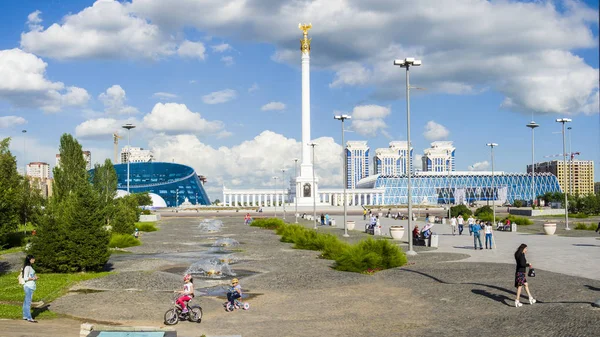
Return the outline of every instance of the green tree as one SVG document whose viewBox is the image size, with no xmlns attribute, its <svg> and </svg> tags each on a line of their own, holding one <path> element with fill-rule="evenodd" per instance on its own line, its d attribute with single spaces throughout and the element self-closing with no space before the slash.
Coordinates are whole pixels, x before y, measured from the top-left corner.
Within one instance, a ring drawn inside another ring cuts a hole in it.
<svg viewBox="0 0 600 337">
<path fill-rule="evenodd" d="M 22 182 L 22 177 L 18 174 L 17 169 L 16 159 L 9 150 L 10 138 L 6 138 L 0 141 L 0 244 L 5 244 L 1 240 L 6 239 L 6 234 L 15 230 L 19 224 L 19 205 Z"/>
<path fill-rule="evenodd" d="M 117 175 L 113 165 L 110 159 L 106 159 L 103 165 L 96 164 L 94 168 L 92 179 L 92 185 L 94 189 L 99 196 L 99 202 L 103 211 L 103 216 L 105 220 L 105 225 L 108 225 L 115 209 L 115 200 L 117 188 Z"/>
<path fill-rule="evenodd" d="M 461 205 L 454 206 L 450 208 L 451 213 L 451 217 L 457 217 L 458 215 L 462 215 L 463 217 L 468 216 L 469 216 L 473 213 L 472 212 L 467 206 L 461 204 Z"/>
<path fill-rule="evenodd" d="M 479 208 L 478 207 L 474 213 L 475 216 L 480 216 L 484 214 L 493 214 L 493 210 L 490 206 L 486 205 Z"/>
<path fill-rule="evenodd" d="M 111 223 L 113 233 L 132 234 L 135 228 L 135 222 L 138 220 L 139 216 L 137 213 L 137 209 L 139 209 L 136 198 L 130 195 L 116 199 L 115 205 L 115 209 L 113 217 Z"/>
<path fill-rule="evenodd" d="M 88 271 L 101 270 L 109 258 L 108 244 L 109 240 L 109 234 L 104 228 L 104 210 L 98 193 L 89 182 L 80 144 L 71 135 L 65 134 L 60 139 L 60 152 L 61 160 L 60 167 L 54 168 L 54 196 L 47 207 L 45 216 L 38 227 L 38 232 L 32 243 L 31 252 L 39 258 L 39 265 L 42 270 L 62 272 Z"/>
</svg>

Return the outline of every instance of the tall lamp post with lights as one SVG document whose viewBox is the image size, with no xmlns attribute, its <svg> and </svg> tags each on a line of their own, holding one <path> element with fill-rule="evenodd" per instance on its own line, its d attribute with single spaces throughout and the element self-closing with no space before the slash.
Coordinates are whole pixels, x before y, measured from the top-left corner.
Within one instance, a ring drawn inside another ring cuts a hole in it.
<svg viewBox="0 0 600 337">
<path fill-rule="evenodd" d="M 128 123 L 124 125 L 121 127 L 128 130 L 128 143 L 127 162 L 127 189 L 128 195 L 130 192 L 130 158 L 131 154 L 130 143 L 130 130 L 136 127 L 132 123 Z"/>
<path fill-rule="evenodd" d="M 528 124 L 526 126 L 531 129 L 532 133 L 532 164 L 531 183 L 532 205 L 532 207 L 535 206 L 536 201 L 537 197 L 535 191 L 535 171 L 534 140 L 534 129 L 540 126 L 533 120 Z"/>
<path fill-rule="evenodd" d="M 565 226 L 566 224 L 565 230 L 570 230 L 569 226 L 568 209 L 568 191 L 566 187 L 568 178 L 567 173 L 568 172 L 567 168 L 566 153 L 565 130 L 565 124 L 572 121 L 571 119 L 567 118 L 559 118 L 561 119 L 556 119 L 556 123 L 557 122 L 562 124 L 563 148 L 563 163 L 564 167 L 563 171 L 564 175 L 564 186 L 563 190 L 564 196 L 565 220 Z"/>
<path fill-rule="evenodd" d="M 287 219 L 285 218 L 286 214 L 285 203 L 286 203 L 285 196 L 285 169 L 281 169 L 282 173 L 282 197 L 283 203 L 282 201 L 283 213 L 283 220 Z"/>
<path fill-rule="evenodd" d="M 298 223 L 298 196 L 295 192 L 295 223 Z M 297 177 L 297 164 L 299 159 L 298 158 L 294 158 L 295 166 L 294 165 L 295 170 L 294 173 L 294 177 Z M 295 184 L 295 189 L 293 190 L 297 191 L 297 187 L 296 186 L 297 182 L 296 181 L 295 182 L 296 178 L 294 178 Z"/>
<path fill-rule="evenodd" d="M 344 144 L 344 135 L 345 131 L 344 126 L 344 121 L 347 119 L 351 119 L 351 116 L 342 114 L 343 115 L 337 115 L 333 118 L 341 121 L 342 133 L 342 147 L 344 155 L 343 156 L 343 174 L 342 172 L 343 180 L 343 201 L 344 215 L 343 219 L 344 225 L 344 237 L 349 237 L 347 229 L 347 219 L 346 221 L 347 213 L 347 200 L 346 196 L 347 184 L 347 151 Z"/>
<path fill-rule="evenodd" d="M 24 169 L 23 173 L 23 177 L 25 177 L 27 176 L 27 172 L 26 170 L 27 166 L 26 159 L 26 136 L 27 130 L 23 129 L 22 131 L 23 135 L 23 150 L 24 148 L 23 155 Z"/>
<path fill-rule="evenodd" d="M 274 209 L 274 216 L 276 219 L 277 215 L 277 207 L 278 199 L 276 195 L 277 186 L 277 182 L 276 182 L 278 178 L 277 176 L 274 176 L 273 179 L 275 181 L 274 186 L 275 192 L 274 197 L 275 195 L 275 199 L 274 203 L 273 200 L 271 201 L 275 208 Z"/>
<path fill-rule="evenodd" d="M 493 224 L 495 224 L 495 196 L 494 189 L 495 185 L 494 178 L 494 147 L 496 147 L 499 145 L 496 143 L 487 143 L 486 145 L 490 147 L 491 149 L 492 172 L 491 191 L 492 195 L 492 199 L 493 219 Z"/>
<path fill-rule="evenodd" d="M 569 194 L 573 195 L 575 191 L 573 184 L 574 184 L 574 171 L 573 160 L 574 156 L 572 150 L 572 127 L 567 127 L 567 128 L 569 135 L 569 150 L 568 155 L 569 153 Z"/>
<path fill-rule="evenodd" d="M 412 173 L 411 166 L 411 159 L 412 161 L 410 150 L 411 143 L 410 138 L 410 93 L 409 70 L 411 66 L 421 66 L 422 62 L 411 57 L 403 60 L 395 60 L 393 65 L 398 66 L 406 69 L 406 95 L 407 117 L 407 159 L 408 157 L 407 166 L 407 189 L 408 201 L 407 199 L 408 207 L 408 237 L 409 247 L 406 253 L 408 255 L 416 255 L 417 253 L 413 249 L 411 221 L 412 223 L 412 207 L 411 184 L 411 177 Z"/>
<path fill-rule="evenodd" d="M 315 231 L 317 229 L 316 206 L 316 200 L 317 196 L 315 194 L 315 174 L 314 170 L 315 162 L 315 146 L 317 146 L 317 144 L 313 142 L 309 143 L 309 146 L 313 147 L 312 148 L 312 164 L 313 162 L 312 169 L 312 187 L 311 191 L 313 199 L 313 217 L 314 227 Z"/>
</svg>

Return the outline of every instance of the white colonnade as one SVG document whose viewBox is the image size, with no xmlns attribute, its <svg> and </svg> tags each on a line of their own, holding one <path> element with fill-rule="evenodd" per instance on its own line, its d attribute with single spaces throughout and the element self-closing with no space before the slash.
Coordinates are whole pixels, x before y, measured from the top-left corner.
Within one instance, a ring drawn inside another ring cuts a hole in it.
<svg viewBox="0 0 600 337">
<path fill-rule="evenodd" d="M 289 190 L 274 190 L 244 189 L 236 190 L 223 188 L 223 197 L 222 204 L 225 206 L 240 206 L 263 207 L 286 204 L 294 204 L 294 196 L 289 194 Z M 352 189 L 346 191 L 346 204 L 349 206 L 366 206 L 383 205 L 385 197 L 385 189 Z M 343 206 L 343 189 L 323 189 L 318 192 L 317 204 L 321 205 L 325 204 L 333 206 Z"/>
</svg>

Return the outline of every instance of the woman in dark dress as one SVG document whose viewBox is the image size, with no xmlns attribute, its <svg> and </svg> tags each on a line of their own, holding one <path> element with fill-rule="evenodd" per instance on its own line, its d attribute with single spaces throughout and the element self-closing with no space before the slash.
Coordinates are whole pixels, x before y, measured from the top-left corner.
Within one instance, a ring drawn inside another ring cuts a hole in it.
<svg viewBox="0 0 600 337">
<path fill-rule="evenodd" d="M 526 268 L 533 266 L 527 262 L 525 255 L 527 251 L 527 244 L 521 244 L 517 250 L 514 255 L 515 257 L 516 263 L 515 286 L 517 291 L 515 303 L 515 307 L 520 307 L 523 305 L 520 301 L 521 293 L 523 285 L 529 297 L 529 303 L 533 305 L 536 301 L 531 294 L 529 290 L 527 281 L 526 276 Z"/>
</svg>

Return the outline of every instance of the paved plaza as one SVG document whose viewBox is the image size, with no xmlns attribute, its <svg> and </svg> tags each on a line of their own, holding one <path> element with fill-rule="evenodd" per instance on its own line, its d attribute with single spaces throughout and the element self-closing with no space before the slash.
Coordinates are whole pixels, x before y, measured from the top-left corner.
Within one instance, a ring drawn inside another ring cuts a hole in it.
<svg viewBox="0 0 600 337">
<path fill-rule="evenodd" d="M 116 274 L 80 283 L 67 295 L 51 303 L 49 309 L 59 314 L 60 318 L 32 325 L 21 321 L 0 321 L 1 336 L 78 336 L 78 323 L 99 322 L 106 324 L 161 326 L 164 312 L 170 307 L 172 291 L 179 288 L 183 271 L 207 252 L 218 238 L 238 239 L 240 246 L 230 252 L 240 260 L 231 266 L 241 279 L 242 288 L 249 294 L 250 310 L 227 313 L 222 308 L 223 296 L 210 292 L 227 283 L 228 279 L 195 279 L 195 286 L 201 295 L 192 300 L 202 305 L 205 314 L 201 324 L 182 322 L 175 326 L 179 336 L 222 335 L 265 336 L 542 336 L 595 336 L 600 329 L 600 310 L 592 308 L 591 303 L 600 298 L 600 279 L 591 260 L 579 260 L 583 255 L 598 256 L 599 241 L 594 238 L 566 238 L 514 233 L 498 233 L 498 250 L 476 251 L 464 248 L 472 246 L 472 238 L 467 235 L 452 237 L 445 225 L 436 225 L 433 231 L 440 234 L 440 249 L 417 247 L 419 255 L 409 258 L 409 265 L 368 275 L 331 270 L 332 261 L 318 259 L 318 252 L 292 249 L 290 244 L 282 243 L 273 231 L 244 226 L 241 212 L 235 217 L 222 217 L 224 229 L 217 233 L 201 233 L 197 227 L 202 217 L 164 217 L 160 223 L 161 231 L 143 234 L 144 245 L 127 249 L 133 253 L 112 255 L 109 266 Z M 540 302 L 517 309 L 512 306 L 515 294 L 513 285 L 514 265 L 510 256 L 520 241 L 529 244 L 531 248 L 528 258 L 536 267 L 538 275 L 530 280 L 531 290 Z M 342 228 L 320 227 L 320 231 L 342 236 Z M 348 241 L 355 242 L 369 235 L 353 230 Z M 399 224 L 395 220 L 383 219 L 383 225 Z M 312 227 L 312 223 L 301 221 L 304 226 Z M 559 257 L 566 250 L 569 258 Z M 577 272 L 577 268 L 594 270 Z M 363 217 L 355 217 L 359 225 Z"/>
</svg>

